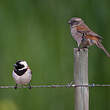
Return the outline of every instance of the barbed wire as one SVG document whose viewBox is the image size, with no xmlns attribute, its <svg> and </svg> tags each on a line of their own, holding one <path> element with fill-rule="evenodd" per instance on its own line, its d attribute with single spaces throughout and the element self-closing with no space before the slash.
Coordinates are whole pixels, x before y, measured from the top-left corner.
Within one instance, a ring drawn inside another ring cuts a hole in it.
<svg viewBox="0 0 110 110">
<path fill-rule="evenodd" d="M 31 85 L 32 88 L 69 88 L 82 87 L 110 87 L 110 84 L 96 84 L 92 83 L 94 84 L 90 84 L 86 85 L 88 84 L 76 85 L 75 84 L 69 85 L 71 84 L 63 85 Z M 14 88 L 16 86 L 8 85 L 3 85 L 5 86 L 0 86 L 0 90 L 1 89 Z M 26 88 L 29 86 L 18 86 L 18 88 Z"/>
</svg>

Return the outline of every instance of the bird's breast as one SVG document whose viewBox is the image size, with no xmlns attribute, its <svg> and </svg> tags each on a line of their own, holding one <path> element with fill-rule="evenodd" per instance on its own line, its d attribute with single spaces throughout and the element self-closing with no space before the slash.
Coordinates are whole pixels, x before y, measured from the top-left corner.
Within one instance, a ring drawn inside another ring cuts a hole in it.
<svg viewBox="0 0 110 110">
<path fill-rule="evenodd" d="M 17 84 L 28 84 L 30 81 L 32 76 L 31 71 L 29 68 L 24 74 L 20 76 L 15 73 L 15 72 L 14 70 L 12 75 Z"/>
<path fill-rule="evenodd" d="M 82 38 L 82 34 L 78 32 L 77 33 L 77 28 L 75 27 L 71 27 L 71 33 L 73 38 L 77 41 L 78 45 L 79 46 L 81 42 Z"/>
</svg>

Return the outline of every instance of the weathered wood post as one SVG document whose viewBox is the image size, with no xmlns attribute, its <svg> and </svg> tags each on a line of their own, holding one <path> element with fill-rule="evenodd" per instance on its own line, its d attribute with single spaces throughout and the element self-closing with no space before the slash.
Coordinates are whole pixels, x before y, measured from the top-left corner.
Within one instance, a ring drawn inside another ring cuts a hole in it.
<svg viewBox="0 0 110 110">
<path fill-rule="evenodd" d="M 85 49 L 85 51 L 82 49 L 81 48 L 79 52 L 77 48 L 74 48 L 74 79 L 75 85 L 88 85 L 88 49 Z M 89 88 L 87 87 L 75 87 L 75 110 L 89 110 Z"/>
</svg>

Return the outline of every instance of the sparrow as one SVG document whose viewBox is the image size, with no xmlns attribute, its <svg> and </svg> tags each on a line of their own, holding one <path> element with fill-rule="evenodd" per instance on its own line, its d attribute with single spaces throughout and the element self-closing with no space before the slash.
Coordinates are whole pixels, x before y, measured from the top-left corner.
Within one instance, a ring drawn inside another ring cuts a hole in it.
<svg viewBox="0 0 110 110">
<path fill-rule="evenodd" d="M 16 83 L 15 87 L 13 88 L 17 89 L 17 85 L 19 84 L 23 85 L 27 85 L 28 84 L 29 85 L 28 88 L 31 89 L 30 81 L 31 81 L 32 74 L 31 70 L 28 65 L 26 61 L 20 60 L 16 62 L 17 63 L 13 65 L 14 67 L 14 69 L 12 73 L 12 77 L 13 77 Z"/>
<path fill-rule="evenodd" d="M 99 35 L 94 32 L 86 25 L 82 19 L 77 17 L 75 17 L 71 18 L 68 22 L 68 24 L 70 24 L 71 33 L 73 38 L 74 38 L 78 45 L 78 50 L 82 49 L 81 48 L 85 49 L 83 48 L 87 48 L 93 45 L 95 45 L 99 48 L 103 50 L 108 57 L 110 57 L 110 55 L 104 47 L 102 43 L 101 42 L 103 38 Z"/>
</svg>

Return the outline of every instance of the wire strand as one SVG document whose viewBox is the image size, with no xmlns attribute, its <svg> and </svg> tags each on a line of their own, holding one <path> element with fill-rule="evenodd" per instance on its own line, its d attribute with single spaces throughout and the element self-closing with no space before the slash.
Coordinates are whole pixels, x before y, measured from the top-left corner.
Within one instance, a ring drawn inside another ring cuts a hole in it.
<svg viewBox="0 0 110 110">
<path fill-rule="evenodd" d="M 66 85 L 31 85 L 32 88 L 69 88 L 82 87 L 110 87 L 110 84 L 88 84 L 90 85 L 85 84 L 81 85 L 77 85 L 73 84 L 73 85 L 68 84 Z M 4 86 L 0 86 L 0 90 L 1 89 L 14 88 L 15 86 L 10 85 L 6 85 Z M 18 88 L 27 88 L 27 86 L 18 86 Z"/>
</svg>

